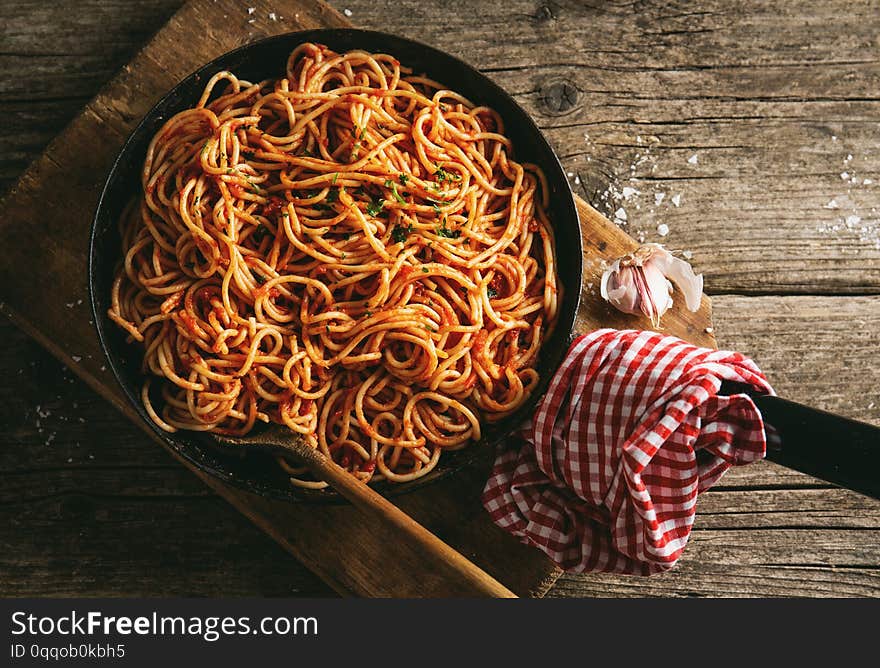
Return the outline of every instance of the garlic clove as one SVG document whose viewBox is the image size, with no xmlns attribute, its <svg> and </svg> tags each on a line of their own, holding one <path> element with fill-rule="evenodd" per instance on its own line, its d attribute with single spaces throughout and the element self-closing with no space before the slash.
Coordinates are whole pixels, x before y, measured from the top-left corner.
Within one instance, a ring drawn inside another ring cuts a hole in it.
<svg viewBox="0 0 880 668">
<path fill-rule="evenodd" d="M 690 264 L 686 261 L 673 255 L 664 249 L 665 253 L 663 273 L 673 282 L 677 285 L 684 295 L 686 306 L 690 311 L 695 312 L 700 308 L 703 290 L 703 274 L 696 275 Z"/>
<path fill-rule="evenodd" d="M 660 264 L 652 258 L 645 263 L 640 269 L 643 278 L 640 282 L 640 292 L 642 312 L 651 320 L 655 327 L 659 325 L 660 319 L 672 304 L 672 286 L 664 274 Z"/>
<path fill-rule="evenodd" d="M 703 277 L 695 274 L 691 266 L 685 261 L 674 256 L 661 245 L 652 243 L 641 246 L 634 252 L 616 260 L 603 273 L 600 286 L 600 295 L 619 310 L 629 314 L 645 314 L 655 327 L 659 327 L 661 318 L 673 303 L 673 285 L 670 279 L 682 290 L 687 308 L 693 311 L 698 310 L 701 302 Z"/>
<path fill-rule="evenodd" d="M 640 297 L 633 278 L 633 269 L 629 267 L 620 267 L 619 259 L 603 274 L 600 286 L 600 295 L 607 301 L 623 312 L 630 314 L 637 314 L 641 312 Z"/>
</svg>

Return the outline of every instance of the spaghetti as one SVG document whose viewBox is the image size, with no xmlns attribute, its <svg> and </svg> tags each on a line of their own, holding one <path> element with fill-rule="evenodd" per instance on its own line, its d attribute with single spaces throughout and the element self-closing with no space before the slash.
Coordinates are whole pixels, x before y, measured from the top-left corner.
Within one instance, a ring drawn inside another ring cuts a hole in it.
<svg viewBox="0 0 880 668">
<path fill-rule="evenodd" d="M 150 142 L 142 174 L 142 193 L 128 206 L 121 220 L 124 257 L 113 284 L 110 318 L 143 346 L 145 379 L 141 397 L 150 416 L 163 431 L 193 430 L 245 435 L 259 422 L 281 422 L 360 479 L 414 480 L 435 468 L 443 450 L 458 449 L 480 438 L 482 425 L 515 412 L 537 385 L 537 354 L 556 318 L 558 293 L 545 178 L 538 166 L 514 162 L 500 115 L 404 67 L 392 56 L 356 51 L 340 54 L 308 42 L 291 52 L 285 78 L 250 84 L 225 71 L 214 75 L 196 105 L 170 118 Z M 323 487 L 280 459 L 296 486 Z"/>
</svg>

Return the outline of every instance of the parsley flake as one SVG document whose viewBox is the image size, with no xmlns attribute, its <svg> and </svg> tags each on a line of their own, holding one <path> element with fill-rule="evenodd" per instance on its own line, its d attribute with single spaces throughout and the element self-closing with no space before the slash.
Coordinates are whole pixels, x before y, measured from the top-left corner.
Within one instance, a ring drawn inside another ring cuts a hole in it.
<svg viewBox="0 0 880 668">
<path fill-rule="evenodd" d="M 444 218 L 441 227 L 436 228 L 436 233 L 440 236 L 446 238 L 459 238 L 461 234 L 460 230 L 450 230 L 447 226 L 447 221 L 445 217 Z"/>
<path fill-rule="evenodd" d="M 395 243 L 402 243 L 406 241 L 407 237 L 411 234 L 413 229 L 411 223 L 408 227 L 404 227 L 399 225 L 394 227 L 392 231 L 392 238 Z"/>
<path fill-rule="evenodd" d="M 367 207 L 366 211 L 370 215 L 374 217 L 378 216 L 380 212 L 383 208 L 385 203 L 385 199 L 380 198 L 376 200 L 371 200 Z"/>
<path fill-rule="evenodd" d="M 392 183 L 392 192 L 394 197 L 398 202 L 402 204 L 406 204 L 406 200 L 403 197 L 397 190 L 397 185 Z"/>
</svg>

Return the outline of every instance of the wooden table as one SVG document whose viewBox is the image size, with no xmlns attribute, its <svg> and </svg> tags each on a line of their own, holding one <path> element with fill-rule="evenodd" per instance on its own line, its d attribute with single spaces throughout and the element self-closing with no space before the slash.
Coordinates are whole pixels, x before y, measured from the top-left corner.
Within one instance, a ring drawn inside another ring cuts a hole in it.
<svg viewBox="0 0 880 668">
<path fill-rule="evenodd" d="M 331 3 L 357 24 L 420 39 L 467 59 L 511 91 L 540 124 L 564 161 L 576 191 L 635 235 L 690 252 L 713 300 L 718 343 L 753 355 L 784 395 L 880 425 L 877 359 L 880 342 L 880 55 L 880 2 L 756 2 L 735 10 L 726 2 L 638 2 L 549 2 L 490 0 L 464 10 L 441 0 L 336 0 Z M 0 454 L 0 595 L 314 595 L 332 595 L 330 589 L 218 498 L 7 321 L 1 321 L 0 423 L 8 437 Z M 880 504 L 763 462 L 731 473 L 701 500 L 695 531 L 683 561 L 672 573 L 648 579 L 605 576 L 563 576 L 549 595 L 672 596 L 880 596 Z M 180 0 L 150 0 L 143 2 L 4 0 L 0 28 L 0 111 L 0 186 L 7 187 L 60 129 L 179 6 Z M 250 17 L 245 4 L 229 21 L 272 20 L 267 16 Z M 70 317 L 85 317 L 86 304 L 72 304 Z"/>
</svg>

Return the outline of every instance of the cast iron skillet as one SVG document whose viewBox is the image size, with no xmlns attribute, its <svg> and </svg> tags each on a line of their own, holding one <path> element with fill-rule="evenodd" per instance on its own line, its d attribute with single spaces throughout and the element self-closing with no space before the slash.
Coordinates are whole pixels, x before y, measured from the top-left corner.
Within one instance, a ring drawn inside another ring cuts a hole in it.
<svg viewBox="0 0 880 668">
<path fill-rule="evenodd" d="M 405 493 L 460 469 L 475 458 L 478 450 L 495 446 L 531 414 L 567 350 L 579 302 L 582 271 L 582 247 L 578 217 L 566 175 L 552 149 L 528 114 L 502 89 L 466 63 L 426 45 L 389 34 L 353 29 L 328 29 L 285 34 L 258 41 L 225 54 L 191 74 L 171 90 L 141 121 L 124 145 L 107 178 L 92 225 L 89 259 L 89 285 L 94 324 L 108 363 L 133 407 L 167 445 L 203 471 L 254 493 L 270 497 L 302 501 L 341 500 L 333 491 L 310 491 L 294 488 L 276 464 L 259 455 L 240 457 L 219 452 L 209 436 L 193 432 L 164 433 L 148 418 L 140 399 L 142 350 L 125 342 L 125 333 L 107 318 L 113 273 L 121 258 L 121 243 L 117 222 L 125 205 L 140 191 L 140 172 L 150 139 L 170 116 L 197 103 L 206 81 L 219 70 L 230 70 L 244 80 L 255 81 L 283 77 L 288 54 L 302 42 L 319 42 L 338 52 L 356 49 L 390 54 L 419 73 L 424 73 L 477 103 L 497 109 L 513 142 L 517 161 L 537 163 L 545 172 L 550 190 L 550 217 L 555 231 L 558 274 L 562 288 L 559 318 L 554 332 L 543 346 L 537 366 L 542 379 L 539 388 L 515 415 L 485 429 L 483 440 L 463 450 L 444 454 L 435 472 L 409 484 L 376 483 L 376 489 L 386 494 Z"/>
</svg>

